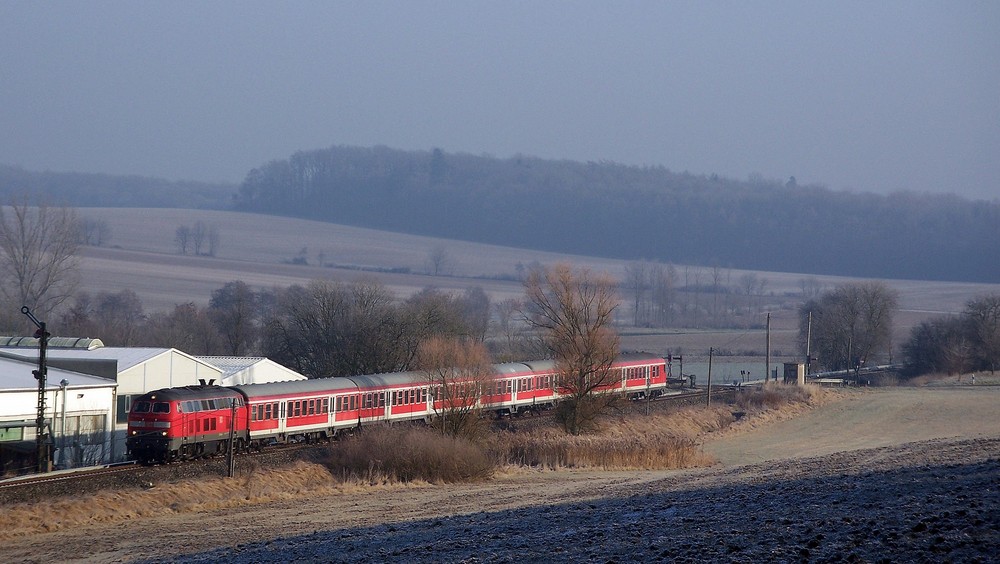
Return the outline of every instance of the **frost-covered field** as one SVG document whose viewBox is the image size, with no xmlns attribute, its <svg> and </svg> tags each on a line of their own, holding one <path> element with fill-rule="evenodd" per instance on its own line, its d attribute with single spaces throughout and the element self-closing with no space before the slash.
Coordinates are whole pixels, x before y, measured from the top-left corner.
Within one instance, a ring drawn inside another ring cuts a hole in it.
<svg viewBox="0 0 1000 564">
<path fill-rule="evenodd" d="M 993 561 L 1000 546 L 1000 438 L 963 440 L 940 440 L 746 466 L 611 488 L 609 497 L 533 507 L 426 518 L 408 522 L 344 528 L 244 544 L 185 557 L 180 562 L 336 561 L 465 562 L 565 561 L 570 562 L 838 561 L 857 562 L 890 561 Z"/>
</svg>

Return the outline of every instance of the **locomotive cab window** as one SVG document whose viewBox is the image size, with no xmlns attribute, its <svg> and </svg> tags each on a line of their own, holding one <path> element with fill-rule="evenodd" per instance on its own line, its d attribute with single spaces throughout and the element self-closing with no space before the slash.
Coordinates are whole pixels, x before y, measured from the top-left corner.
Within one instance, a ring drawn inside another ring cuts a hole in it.
<svg viewBox="0 0 1000 564">
<path fill-rule="evenodd" d="M 166 402 L 155 402 L 153 405 L 153 413 L 170 413 L 170 404 Z"/>
<path fill-rule="evenodd" d="M 150 412 L 151 408 L 151 403 L 147 401 L 140 401 L 135 404 L 133 411 L 135 413 L 146 413 Z"/>
</svg>

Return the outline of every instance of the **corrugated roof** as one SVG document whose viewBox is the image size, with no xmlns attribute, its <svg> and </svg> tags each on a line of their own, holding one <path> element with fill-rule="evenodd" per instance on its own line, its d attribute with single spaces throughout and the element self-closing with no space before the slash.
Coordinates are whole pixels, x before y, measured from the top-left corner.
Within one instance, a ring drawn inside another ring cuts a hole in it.
<svg viewBox="0 0 1000 564">
<path fill-rule="evenodd" d="M 37 369 L 37 364 L 29 361 L 10 358 L 0 357 L 0 391 L 16 391 L 37 390 L 38 383 L 32 371 Z M 117 387 L 117 382 L 107 379 L 47 366 L 46 390 L 59 389 L 59 382 L 64 379 L 69 382 L 68 388 L 107 387 Z"/>
<path fill-rule="evenodd" d="M 267 360 L 265 357 L 242 357 L 220 356 L 198 356 L 197 358 L 222 370 L 224 375 L 234 374 Z"/>
<path fill-rule="evenodd" d="M 50 337 L 47 344 L 48 348 L 66 348 L 90 350 L 104 347 L 103 342 L 99 339 L 91 338 L 69 337 Z M 8 347 L 39 348 L 39 338 L 31 336 L 0 336 L 0 347 Z"/>
<path fill-rule="evenodd" d="M 47 358 L 58 359 L 104 359 L 117 361 L 119 373 L 164 354 L 172 352 L 188 357 L 200 363 L 207 364 L 203 361 L 176 349 L 149 347 L 102 347 L 93 350 L 73 349 L 47 349 L 46 354 Z M 0 347 L 0 350 L 9 355 L 14 355 L 29 359 L 37 359 L 39 351 L 15 347 Z"/>
</svg>

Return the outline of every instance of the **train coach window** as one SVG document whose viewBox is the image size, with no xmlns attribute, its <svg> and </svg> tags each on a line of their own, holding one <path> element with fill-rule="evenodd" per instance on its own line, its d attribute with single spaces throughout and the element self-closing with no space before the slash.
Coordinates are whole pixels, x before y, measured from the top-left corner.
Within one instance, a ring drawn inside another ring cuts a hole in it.
<svg viewBox="0 0 1000 564">
<path fill-rule="evenodd" d="M 157 402 L 153 404 L 153 413 L 170 413 L 170 408 L 169 403 L 165 402 Z"/>
<path fill-rule="evenodd" d="M 329 409 L 330 399 L 328 398 L 323 398 L 322 401 L 322 413 L 325 414 L 329 413 Z"/>
<path fill-rule="evenodd" d="M 151 408 L 151 403 L 147 401 L 140 401 L 135 404 L 133 411 L 135 413 L 146 413 L 150 412 Z"/>
</svg>

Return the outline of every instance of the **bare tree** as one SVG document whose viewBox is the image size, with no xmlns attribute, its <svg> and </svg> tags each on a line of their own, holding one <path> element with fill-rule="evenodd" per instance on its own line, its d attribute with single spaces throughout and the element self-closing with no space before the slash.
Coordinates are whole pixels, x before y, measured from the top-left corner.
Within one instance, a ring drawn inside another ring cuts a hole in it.
<svg viewBox="0 0 1000 564">
<path fill-rule="evenodd" d="M 29 306 L 39 318 L 47 316 L 72 296 L 80 280 L 78 267 L 79 227 L 74 210 L 65 207 L 53 208 L 43 205 L 32 207 L 23 201 L 7 207 L 0 207 L 0 294 L 7 309 L 19 310 L 21 306 Z"/>
<path fill-rule="evenodd" d="M 445 434 L 477 440 L 483 438 L 488 432 L 488 424 L 481 414 L 488 405 L 482 400 L 495 392 L 497 376 L 485 347 L 481 342 L 443 337 L 433 337 L 420 345 L 417 364 L 430 389 L 433 410 L 439 421 L 439 427 Z"/>
<path fill-rule="evenodd" d="M 659 327 L 669 326 L 672 320 L 671 314 L 676 298 L 676 271 L 673 265 L 662 266 L 657 264 L 653 266 L 650 274 L 651 294 L 653 309 L 654 326 Z"/>
<path fill-rule="evenodd" d="M 435 245 L 428 253 L 427 261 L 429 273 L 433 276 L 449 274 L 451 269 L 450 258 L 447 249 L 442 245 Z"/>
<path fill-rule="evenodd" d="M 127 289 L 114 294 L 105 292 L 97 295 L 94 315 L 97 326 L 101 333 L 100 337 L 106 344 L 118 346 L 135 346 L 138 342 L 145 319 L 142 302 L 134 291 Z"/>
<path fill-rule="evenodd" d="M 206 311 L 192 303 L 178 304 L 171 312 L 158 312 L 149 316 L 143 334 L 142 343 L 150 346 L 173 347 L 194 355 L 214 355 L 223 354 L 224 346 Z"/>
<path fill-rule="evenodd" d="M 197 221 L 194 225 L 190 232 L 191 234 L 191 241 L 195 255 L 201 255 L 203 247 L 205 246 L 208 236 L 208 229 L 205 223 L 201 221 Z"/>
<path fill-rule="evenodd" d="M 976 356 L 983 367 L 995 372 L 1000 364 L 1000 294 L 994 294 L 973 299 L 967 303 L 965 312 L 973 341 L 975 346 Z"/>
<path fill-rule="evenodd" d="M 567 397 L 558 405 L 557 416 L 567 432 L 576 434 L 594 427 L 596 418 L 615 400 L 613 394 L 600 394 L 617 380 L 611 368 L 619 353 L 619 337 L 610 327 L 618 301 L 615 282 L 609 275 L 595 275 L 585 268 L 577 271 L 567 264 L 558 264 L 553 267 L 532 270 L 525 282 L 526 304 L 525 320 L 543 333 L 543 338 L 556 364 L 557 388 Z"/>
<path fill-rule="evenodd" d="M 213 225 L 208 227 L 207 238 L 207 255 L 213 257 L 217 254 L 220 241 L 220 234 L 217 226 Z"/>
<path fill-rule="evenodd" d="M 175 241 L 178 246 L 179 253 L 186 255 L 191 242 L 191 227 L 181 225 L 175 230 Z"/>
<path fill-rule="evenodd" d="M 812 348 L 822 365 L 831 369 L 857 368 L 877 356 L 886 352 L 891 344 L 892 318 L 898 306 L 898 294 L 879 281 L 862 283 L 845 284 L 823 294 L 816 300 L 809 301 L 800 308 L 800 340 L 804 351 L 808 313 L 812 311 Z"/>
<path fill-rule="evenodd" d="M 234 281 L 226 284 L 221 288 L 212 292 L 209 304 L 209 317 L 225 343 L 225 355 L 242 356 L 255 349 L 259 323 L 256 294 L 244 281 Z"/>
<path fill-rule="evenodd" d="M 642 262 L 633 262 L 626 265 L 624 279 L 624 287 L 632 292 L 633 300 L 633 324 L 638 327 L 647 327 L 650 325 L 647 293 L 649 289 L 649 274 L 647 270 L 647 264 Z"/>
<path fill-rule="evenodd" d="M 518 354 L 522 348 L 519 344 L 526 338 L 522 329 L 523 324 L 519 324 L 518 314 L 524 309 L 520 301 L 514 298 L 508 298 L 493 305 L 494 317 L 494 337 L 491 341 L 497 345 L 494 351 L 494 356 L 498 362 L 508 362 L 523 358 Z"/>
<path fill-rule="evenodd" d="M 96 220 L 88 218 L 79 219 L 80 231 L 80 243 L 84 245 L 97 246 L 103 246 L 110 240 L 111 234 L 111 229 L 107 221 L 103 220 Z"/>
</svg>

